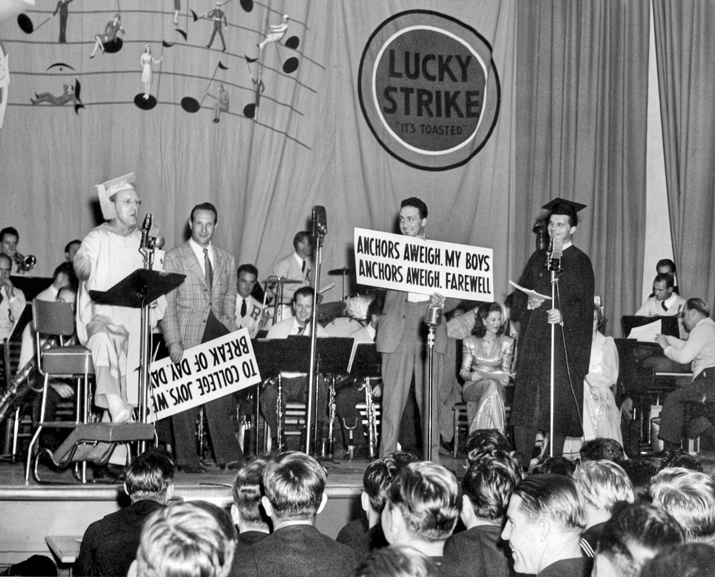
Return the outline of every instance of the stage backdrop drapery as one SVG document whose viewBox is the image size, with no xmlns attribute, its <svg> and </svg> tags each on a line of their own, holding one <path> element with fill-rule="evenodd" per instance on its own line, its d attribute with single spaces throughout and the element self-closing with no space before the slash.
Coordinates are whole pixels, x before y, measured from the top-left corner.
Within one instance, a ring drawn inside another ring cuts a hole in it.
<svg viewBox="0 0 715 577">
<path fill-rule="evenodd" d="M 218 35 L 207 51 L 213 24 L 205 19 L 194 19 L 184 1 L 178 25 L 173 24 L 173 2 L 121 1 L 121 24 L 126 31 L 121 50 L 90 57 L 95 38 L 119 9 L 118 3 L 75 0 L 68 6 L 67 43 L 59 44 L 57 16 L 28 36 L 13 19 L 0 25 L 0 37 L 10 60 L 11 81 L 5 125 L 0 132 L 0 180 L 4 192 L 1 225 L 16 225 L 20 231 L 20 251 L 38 255 L 40 273 L 49 274 L 62 259 L 64 242 L 84 235 L 98 223 L 94 184 L 134 170 L 145 212 L 154 213 L 170 248 L 184 241 L 190 208 L 196 203 L 210 199 L 220 210 L 215 242 L 235 254 L 238 262 L 256 262 L 264 279 L 277 259 L 292 252 L 292 235 L 308 226 L 312 205 L 325 205 L 329 217 L 322 271 L 351 264 L 353 226 L 394 232 L 400 199 L 415 195 L 424 199 L 430 210 L 427 234 L 435 239 L 495 248 L 495 296 L 503 298 L 511 264 L 514 213 L 518 206 L 514 180 L 514 101 L 516 1 L 512 0 L 459 1 L 373 0 L 359 3 L 310 0 L 228 3 L 223 7 L 228 21 L 225 53 Z M 389 156 L 371 133 L 359 108 L 356 84 L 361 55 L 373 31 L 387 18 L 406 10 L 432 10 L 458 20 L 477 30 L 493 48 L 492 56 L 501 84 L 500 110 L 495 129 L 483 149 L 465 165 L 438 173 L 415 169 Z M 148 43 L 155 59 L 151 92 L 159 102 L 153 110 L 142 110 L 134 104 L 134 96 L 143 94 L 141 56 Z M 75 85 L 78 80 L 83 108 L 30 103 L 37 93 L 62 94 L 62 84 Z M 287 36 L 258 50 L 269 24 L 280 24 L 283 14 L 289 15 Z M 37 10 L 27 13 L 35 27 L 52 14 L 57 2 L 38 0 Z M 230 98 L 230 109 L 213 122 L 218 82 L 222 82 Z M 186 113 L 179 104 L 187 96 L 202 102 L 203 109 L 194 114 Z M 340 298 L 340 278 L 323 276 L 323 282 L 336 281 L 339 287 L 326 295 L 326 302 Z M 214 7 L 214 2 L 189 3 L 198 16 Z M 260 98 L 254 119 L 247 117 L 246 106 L 254 103 Z"/>
<path fill-rule="evenodd" d="M 715 116 L 712 111 L 715 88 L 715 71 L 712 65 L 715 58 L 715 39 L 712 34 L 715 17 L 715 4 L 706 0 L 653 0 L 655 39 L 663 132 L 666 177 L 671 227 L 680 291 L 684 297 L 700 297 L 712 307 L 715 303 L 715 282 L 711 272 L 715 264 L 715 234 L 712 229 L 715 218 L 715 145 Z"/>
<path fill-rule="evenodd" d="M 540 207 L 553 197 L 561 197 L 589 205 L 582 213 L 574 242 L 591 257 L 595 274 L 597 295 L 601 295 L 615 335 L 620 336 L 621 314 L 632 314 L 639 305 L 644 245 L 647 77 L 649 0 L 573 2 L 569 0 L 535 0 L 518 4 L 518 52 L 516 176 L 519 202 L 515 208 L 516 254 L 520 256 L 515 264 L 518 272 L 534 248 L 535 236 L 530 232 Z"/>
</svg>

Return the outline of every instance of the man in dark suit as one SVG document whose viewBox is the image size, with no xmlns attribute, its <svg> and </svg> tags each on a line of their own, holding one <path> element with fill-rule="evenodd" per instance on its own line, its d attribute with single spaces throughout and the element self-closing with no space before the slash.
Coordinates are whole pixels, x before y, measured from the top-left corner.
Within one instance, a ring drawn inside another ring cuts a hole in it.
<svg viewBox="0 0 715 577">
<path fill-rule="evenodd" d="M 253 545 L 254 563 L 243 565 L 240 575 L 244 577 L 258 576 L 267 577 L 289 576 L 294 577 L 338 577 L 351 575 L 359 560 L 353 550 L 320 533 L 315 526 L 316 516 L 327 504 L 327 496 L 324 491 L 327 477 L 325 470 L 314 458 L 300 452 L 287 452 L 279 455 L 266 466 L 263 477 L 265 495 L 262 499 L 263 507 L 273 523 L 273 533 Z"/>
<path fill-rule="evenodd" d="M 443 306 L 445 313 L 458 305 L 457 299 L 446 299 L 440 294 L 427 295 L 387 290 L 382 314 L 379 319 L 376 339 L 377 349 L 382 355 L 382 374 L 384 386 L 382 412 L 382 436 L 380 452 L 381 458 L 397 450 L 401 419 L 409 394 L 411 382 L 414 375 L 416 399 L 421 412 L 424 402 L 427 351 L 426 338 L 428 331 L 425 321 L 427 305 Z M 447 346 L 446 323 L 442 323 L 435 329 L 434 363 L 433 367 L 434 381 L 432 405 L 433 409 L 433 429 L 432 448 L 433 460 L 438 461 L 439 439 L 438 412 L 438 393 L 443 372 L 443 359 Z M 401 233 L 406 236 L 425 239 L 424 229 L 427 222 L 428 209 L 424 202 L 417 198 L 410 198 L 402 201 L 399 216 L 399 225 Z"/>
<path fill-rule="evenodd" d="M 217 225 L 217 211 L 213 204 L 206 202 L 193 207 L 190 218 L 191 240 L 169 251 L 165 258 L 165 271 L 187 275 L 182 284 L 167 295 L 167 310 L 161 323 L 171 360 L 176 363 L 181 360 L 184 350 L 225 335 L 237 329 L 235 311 L 237 291 L 234 256 L 210 243 Z M 205 409 L 216 462 L 222 468 L 234 468 L 245 460 L 236 438 L 230 416 L 232 404 L 230 396 L 225 396 L 205 404 Z M 177 464 L 187 473 L 201 473 L 207 470 L 199 464 L 195 440 L 195 426 L 197 409 L 193 408 L 173 416 L 172 421 L 175 439 Z"/>
<path fill-rule="evenodd" d="M 131 501 L 131 505 L 107 516 L 91 524 L 87 529 L 82 540 L 80 551 L 74 566 L 74 574 L 80 576 L 105 576 L 126 575 L 136 556 L 143 524 L 152 513 L 164 507 L 173 494 L 175 466 L 171 459 L 159 450 L 151 449 L 135 458 L 126 470 L 124 488 Z"/>
</svg>

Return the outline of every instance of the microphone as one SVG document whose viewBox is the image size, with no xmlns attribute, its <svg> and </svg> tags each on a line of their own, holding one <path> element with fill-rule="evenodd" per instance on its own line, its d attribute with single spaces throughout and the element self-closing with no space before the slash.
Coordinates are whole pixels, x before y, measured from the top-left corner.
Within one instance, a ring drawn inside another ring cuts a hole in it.
<svg viewBox="0 0 715 577">
<path fill-rule="evenodd" d="M 327 234 L 327 216 L 325 207 L 317 205 L 312 207 L 312 236 L 316 238 Z"/>
<path fill-rule="evenodd" d="M 428 326 L 432 328 L 436 327 L 440 325 L 442 320 L 444 310 L 442 306 L 430 304 L 427 308 L 425 322 Z"/>
<path fill-rule="evenodd" d="M 561 261 L 563 254 L 563 242 L 560 237 L 556 237 L 552 239 L 549 253 L 547 259 L 547 266 L 548 270 L 555 271 L 560 270 Z"/>
<path fill-rule="evenodd" d="M 141 248 L 147 248 L 148 246 L 149 233 L 152 227 L 153 220 L 153 216 L 151 213 L 147 213 L 144 219 L 142 227 Z"/>
</svg>

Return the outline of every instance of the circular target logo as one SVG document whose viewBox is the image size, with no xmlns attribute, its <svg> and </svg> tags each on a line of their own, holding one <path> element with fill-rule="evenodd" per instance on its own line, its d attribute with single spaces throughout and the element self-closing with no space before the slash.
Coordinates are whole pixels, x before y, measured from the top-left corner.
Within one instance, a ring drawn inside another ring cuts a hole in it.
<svg viewBox="0 0 715 577">
<path fill-rule="evenodd" d="M 497 71 L 491 56 L 491 46 L 476 30 L 453 18 L 436 12 L 416 10 L 400 13 L 383 22 L 373 33 L 363 52 L 358 75 L 358 93 L 362 112 L 373 134 L 389 154 L 412 167 L 425 170 L 447 170 L 464 164 L 479 152 L 492 134 L 499 113 L 500 87 Z"/>
</svg>

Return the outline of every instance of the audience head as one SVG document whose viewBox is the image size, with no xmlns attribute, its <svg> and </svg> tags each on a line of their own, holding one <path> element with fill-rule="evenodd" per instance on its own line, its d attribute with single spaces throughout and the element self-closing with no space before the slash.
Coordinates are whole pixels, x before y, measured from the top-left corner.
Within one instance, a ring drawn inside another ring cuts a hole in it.
<svg viewBox="0 0 715 577">
<path fill-rule="evenodd" d="M 67 262 L 73 263 L 75 256 L 81 245 L 81 240 L 76 239 L 71 241 L 65 246 L 64 251 L 65 257 Z"/>
<path fill-rule="evenodd" d="M 263 474 L 269 459 L 257 458 L 239 470 L 234 480 L 232 490 L 234 502 L 231 509 L 234 522 L 240 527 L 251 526 L 268 529 L 267 519 L 261 505 L 263 494 Z"/>
<path fill-rule="evenodd" d="M 620 464 L 625 458 L 624 450 L 621 444 L 614 439 L 600 437 L 585 442 L 580 449 L 580 454 L 581 462 L 604 460 L 608 460 Z"/>
<path fill-rule="evenodd" d="M 301 452 L 286 452 L 278 455 L 266 465 L 263 475 L 263 483 L 265 495 L 262 500 L 266 512 L 273 520 L 274 527 L 279 523 L 298 521 L 305 522 L 314 522 L 316 516 L 322 509 L 327 501 L 327 496 L 324 492 L 327 479 L 326 471 L 315 459 Z"/>
<path fill-rule="evenodd" d="M 520 573 L 537 574 L 544 568 L 549 565 L 556 551 L 562 551 L 569 547 L 578 550 L 580 536 L 586 524 L 586 512 L 584 502 L 573 480 L 562 476 L 554 475 L 532 475 L 523 480 L 516 486 L 509 503 L 506 523 L 501 535 L 504 540 L 508 540 L 514 559 L 514 570 Z"/>
<path fill-rule="evenodd" d="M 614 508 L 612 516 L 605 524 L 599 540 L 592 577 L 638 577 L 644 564 L 666 546 L 683 543 L 684 538 L 683 530 L 675 519 L 666 512 L 652 505 L 619 503 Z"/>
<path fill-rule="evenodd" d="M 388 488 L 398 473 L 411 462 L 417 461 L 417 457 L 408 452 L 394 452 L 381 459 L 377 459 L 369 463 L 364 473 L 363 480 L 362 507 L 367 512 L 372 511 L 378 515 L 382 513 L 386 501 Z"/>
<path fill-rule="evenodd" d="M 715 547 L 702 543 L 689 543 L 687 544 L 670 546 L 664 549 L 651 560 L 646 563 L 641 573 L 641 577 L 712 577 L 715 570 Z"/>
<path fill-rule="evenodd" d="M 703 473 L 691 471 L 683 468 L 669 468 L 661 471 L 653 477 L 650 493 L 654 505 L 659 507 L 666 511 L 676 519 L 684 529 L 687 541 L 705 541 L 715 544 L 715 481 L 709 476 Z"/>
<path fill-rule="evenodd" d="M 514 458 L 504 451 L 499 450 L 489 453 L 482 453 L 475 455 L 464 476 L 461 485 L 463 495 L 462 520 L 469 529 L 472 516 L 493 523 L 501 523 L 506 516 L 509 500 L 517 484 L 522 480 L 523 472 L 521 467 Z"/>
<path fill-rule="evenodd" d="M 644 501 L 650 503 L 650 497 L 649 493 L 652 477 L 657 473 L 657 467 L 649 459 L 643 458 L 629 459 L 619 463 L 628 476 L 633 486 L 635 501 L 638 502 Z"/>
<path fill-rule="evenodd" d="M 466 445 L 467 461 L 469 465 L 474 461 L 479 454 L 486 452 L 502 451 L 509 452 L 513 449 L 508 440 L 504 434 L 497 429 L 478 429 L 471 433 L 468 438 Z"/>
<path fill-rule="evenodd" d="M 132 460 L 125 470 L 125 478 L 124 487 L 127 494 L 133 502 L 141 500 L 153 500 L 165 504 L 172 497 L 176 467 L 172 459 L 164 452 L 158 449 L 151 448 Z"/>
<path fill-rule="evenodd" d="M 148 577 L 226 577 L 230 571 L 235 549 L 235 540 L 225 533 L 221 520 L 209 509 L 192 502 L 176 502 L 153 513 L 145 523 L 142 532 L 136 560 L 129 571 L 129 576 Z"/>
<path fill-rule="evenodd" d="M 4 254 L 13 259 L 17 251 L 17 245 L 19 242 L 19 232 L 13 227 L 4 227 L 0 232 L 0 253 Z"/>
<path fill-rule="evenodd" d="M 697 457 L 683 451 L 674 451 L 669 453 L 665 459 L 662 462 L 658 470 L 662 470 L 668 468 L 683 468 L 694 471 L 703 472 L 702 464 Z"/>
<path fill-rule="evenodd" d="M 354 577 L 434 577 L 438 575 L 436 566 L 429 556 L 408 545 L 392 545 L 388 547 L 373 550 L 369 556 L 358 566 L 354 573 Z"/>
<path fill-rule="evenodd" d="M 472 330 L 472 335 L 481 338 L 485 336 L 489 328 L 496 329 L 496 335 L 499 336 L 503 334 L 505 329 L 503 310 L 501 304 L 495 302 L 483 304 L 477 309 L 475 325 Z"/>
<path fill-rule="evenodd" d="M 634 503 L 634 494 L 632 484 L 625 471 L 618 465 L 610 461 L 602 461 L 590 461 L 580 464 L 576 469 L 573 476 L 588 508 L 604 513 L 611 514 L 615 504 L 620 501 Z"/>
<path fill-rule="evenodd" d="M 386 505 L 382 514 L 382 528 L 389 543 L 411 544 L 416 540 L 429 543 L 444 541 L 452 534 L 461 510 L 461 498 L 459 485 L 454 475 L 444 467 L 431 462 L 419 461 L 408 465 L 400 471 L 388 489 Z"/>
<path fill-rule="evenodd" d="M 546 458 L 535 466 L 531 474 L 538 475 L 557 475 L 571 478 L 576 468 L 576 463 L 573 461 L 561 455 Z"/>
</svg>

